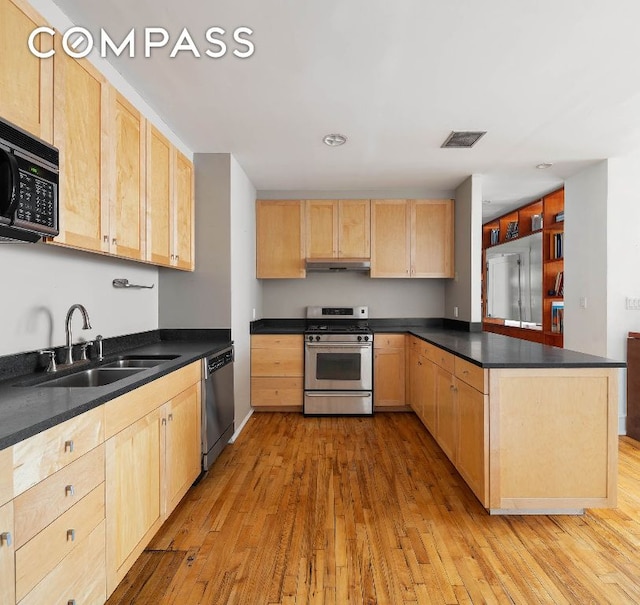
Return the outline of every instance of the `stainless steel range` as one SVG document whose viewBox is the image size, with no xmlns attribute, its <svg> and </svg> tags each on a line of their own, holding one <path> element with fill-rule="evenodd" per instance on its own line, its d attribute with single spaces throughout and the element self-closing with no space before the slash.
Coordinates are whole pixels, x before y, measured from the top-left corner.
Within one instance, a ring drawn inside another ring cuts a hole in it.
<svg viewBox="0 0 640 605">
<path fill-rule="evenodd" d="M 303 410 L 305 415 L 373 415 L 373 334 L 368 324 L 368 307 L 307 307 L 307 327 L 305 333 L 305 385 Z"/>
</svg>

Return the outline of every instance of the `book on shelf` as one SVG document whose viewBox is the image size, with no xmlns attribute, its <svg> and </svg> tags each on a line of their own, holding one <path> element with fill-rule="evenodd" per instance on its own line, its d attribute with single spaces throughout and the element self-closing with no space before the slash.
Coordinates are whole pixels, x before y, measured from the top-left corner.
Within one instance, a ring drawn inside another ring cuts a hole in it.
<svg viewBox="0 0 640 605">
<path fill-rule="evenodd" d="M 563 270 L 557 273 L 554 285 L 553 292 L 553 296 L 563 296 L 564 280 Z"/>
<path fill-rule="evenodd" d="M 495 245 L 499 243 L 500 232 L 500 228 L 492 228 L 490 232 L 490 245 Z"/>
<path fill-rule="evenodd" d="M 554 233 L 552 236 L 551 247 L 551 251 L 550 258 L 554 260 L 563 258 L 563 246 L 564 232 Z"/>
<path fill-rule="evenodd" d="M 558 333 L 563 333 L 563 323 L 564 301 L 553 301 L 551 305 L 551 332 Z"/>
<path fill-rule="evenodd" d="M 564 220 L 564 210 L 555 215 L 555 221 L 558 222 L 563 222 Z"/>
<path fill-rule="evenodd" d="M 505 237 L 507 240 L 512 239 L 518 237 L 519 233 L 519 228 L 518 221 L 512 221 L 508 223 L 506 232 Z"/>
</svg>

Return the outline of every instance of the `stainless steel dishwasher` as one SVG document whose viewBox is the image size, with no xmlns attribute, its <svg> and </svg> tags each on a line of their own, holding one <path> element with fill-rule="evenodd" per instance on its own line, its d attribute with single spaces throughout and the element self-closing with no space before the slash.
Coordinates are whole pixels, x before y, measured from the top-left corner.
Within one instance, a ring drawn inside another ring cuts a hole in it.
<svg viewBox="0 0 640 605">
<path fill-rule="evenodd" d="M 202 424 L 202 470 L 207 471 L 228 443 L 234 432 L 234 375 L 233 370 L 234 352 L 233 345 L 219 353 L 203 359 Z"/>
</svg>

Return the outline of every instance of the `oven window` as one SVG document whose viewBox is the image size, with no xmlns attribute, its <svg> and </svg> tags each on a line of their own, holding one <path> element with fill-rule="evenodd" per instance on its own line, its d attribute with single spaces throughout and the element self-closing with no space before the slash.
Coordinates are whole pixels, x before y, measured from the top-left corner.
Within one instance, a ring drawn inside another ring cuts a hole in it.
<svg viewBox="0 0 640 605">
<path fill-rule="evenodd" d="M 359 381 L 361 378 L 361 362 L 362 356 L 360 352 L 355 353 L 318 353 L 316 357 L 316 380 L 342 380 Z"/>
</svg>

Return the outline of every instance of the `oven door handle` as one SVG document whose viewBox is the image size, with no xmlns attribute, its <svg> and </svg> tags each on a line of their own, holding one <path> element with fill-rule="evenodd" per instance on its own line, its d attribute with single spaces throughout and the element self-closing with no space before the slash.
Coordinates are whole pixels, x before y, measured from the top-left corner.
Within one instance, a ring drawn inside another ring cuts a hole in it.
<svg viewBox="0 0 640 605">
<path fill-rule="evenodd" d="M 305 397 L 338 397 L 353 396 L 361 398 L 369 398 L 372 396 L 371 392 L 359 391 L 305 391 L 304 394 Z"/>
<path fill-rule="evenodd" d="M 313 343 L 309 342 L 305 345 L 310 348 L 320 348 L 333 349 L 337 347 L 341 349 L 346 348 L 352 348 L 363 349 L 372 348 L 372 342 L 354 343 L 341 343 L 337 342 L 325 343 L 317 342 L 319 343 Z"/>
</svg>

